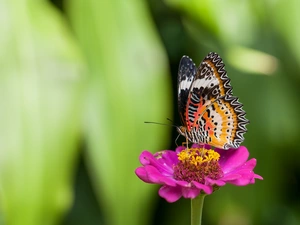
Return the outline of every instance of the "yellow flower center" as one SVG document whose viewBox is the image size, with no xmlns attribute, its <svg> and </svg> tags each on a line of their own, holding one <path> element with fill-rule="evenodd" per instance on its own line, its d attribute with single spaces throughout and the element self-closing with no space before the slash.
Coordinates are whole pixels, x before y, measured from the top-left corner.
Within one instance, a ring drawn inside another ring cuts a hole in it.
<svg viewBox="0 0 300 225">
<path fill-rule="evenodd" d="M 213 160 L 218 161 L 220 157 L 219 153 L 218 153 L 213 150 L 208 150 L 203 148 L 197 149 L 199 148 L 190 148 L 184 150 L 179 153 L 178 154 L 178 159 L 183 162 L 187 162 L 196 166 L 200 166 L 201 164 L 205 162 L 209 162 Z"/>
<path fill-rule="evenodd" d="M 220 157 L 220 154 L 211 149 L 197 148 L 188 148 L 182 151 L 177 155 L 179 160 L 178 164 L 174 166 L 174 178 L 178 180 L 183 180 L 188 182 L 195 181 L 200 183 L 205 184 L 205 178 L 208 177 L 212 179 L 218 179 L 223 176 L 222 170 L 218 162 Z"/>
</svg>

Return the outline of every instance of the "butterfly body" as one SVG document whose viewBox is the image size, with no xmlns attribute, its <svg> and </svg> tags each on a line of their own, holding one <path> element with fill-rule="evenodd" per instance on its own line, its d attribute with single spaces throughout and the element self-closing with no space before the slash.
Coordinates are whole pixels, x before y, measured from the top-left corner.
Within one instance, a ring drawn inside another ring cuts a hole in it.
<svg viewBox="0 0 300 225">
<path fill-rule="evenodd" d="M 187 138 L 187 140 L 193 143 L 206 144 L 225 149 L 234 148 L 238 148 L 244 139 L 243 135 L 247 130 L 245 126 L 250 122 L 245 117 L 245 112 L 242 108 L 242 104 L 238 100 L 238 98 L 232 95 L 232 88 L 222 60 L 218 54 L 214 53 L 209 53 L 197 69 L 191 58 L 187 56 L 183 56 L 180 62 L 178 74 L 178 109 L 183 126 L 177 128 L 179 133 Z"/>
</svg>

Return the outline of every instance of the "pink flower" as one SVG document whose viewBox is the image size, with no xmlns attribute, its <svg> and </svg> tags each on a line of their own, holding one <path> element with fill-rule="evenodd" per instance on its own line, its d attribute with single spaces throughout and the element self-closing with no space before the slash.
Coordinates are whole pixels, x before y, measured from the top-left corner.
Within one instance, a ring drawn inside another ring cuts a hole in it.
<svg viewBox="0 0 300 225">
<path fill-rule="evenodd" d="M 256 159 L 253 158 L 248 161 L 249 153 L 246 147 L 242 146 L 237 149 L 221 150 L 223 149 L 210 149 L 208 145 L 202 146 L 195 144 L 190 148 L 186 150 L 184 146 L 177 147 L 176 151 L 166 150 L 153 154 L 147 151 L 143 151 L 139 157 L 140 161 L 143 166 L 136 169 L 135 172 L 140 179 L 148 183 L 161 184 L 162 186 L 159 190 L 159 195 L 164 198 L 169 202 L 174 202 L 183 196 L 185 198 L 196 198 L 200 193 L 211 194 L 220 187 L 228 183 L 238 186 L 243 186 L 255 183 L 255 179 L 264 179 L 252 171 L 256 165 Z"/>
</svg>

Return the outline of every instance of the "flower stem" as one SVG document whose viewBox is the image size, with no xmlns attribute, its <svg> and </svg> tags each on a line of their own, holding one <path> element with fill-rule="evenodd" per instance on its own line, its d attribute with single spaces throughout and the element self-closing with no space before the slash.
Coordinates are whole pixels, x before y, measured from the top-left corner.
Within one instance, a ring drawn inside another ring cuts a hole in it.
<svg viewBox="0 0 300 225">
<path fill-rule="evenodd" d="M 202 213 L 203 205 L 205 194 L 201 194 L 196 197 L 197 198 L 191 199 L 191 225 L 201 225 L 202 217 Z"/>
</svg>

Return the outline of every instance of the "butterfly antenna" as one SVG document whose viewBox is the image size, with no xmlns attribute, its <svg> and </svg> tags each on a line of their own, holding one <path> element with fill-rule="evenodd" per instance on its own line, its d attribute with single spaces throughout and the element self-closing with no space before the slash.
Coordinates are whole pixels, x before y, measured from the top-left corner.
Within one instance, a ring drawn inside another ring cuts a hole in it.
<svg viewBox="0 0 300 225">
<path fill-rule="evenodd" d="M 166 119 L 171 122 L 172 124 L 173 122 L 174 121 L 169 118 Z"/>
<path fill-rule="evenodd" d="M 160 123 L 158 122 L 144 121 L 144 123 L 153 124 L 162 125 L 171 126 L 176 128 L 180 127 L 179 126 L 172 124 Z M 167 118 L 168 121 L 172 123 L 174 123 L 172 122 L 174 121 L 169 118 Z"/>
<path fill-rule="evenodd" d="M 146 121 L 144 121 L 144 123 L 151 124 L 163 125 L 168 126 L 176 127 L 177 129 L 178 126 L 172 124 L 168 124 L 156 122 Z"/>
</svg>

